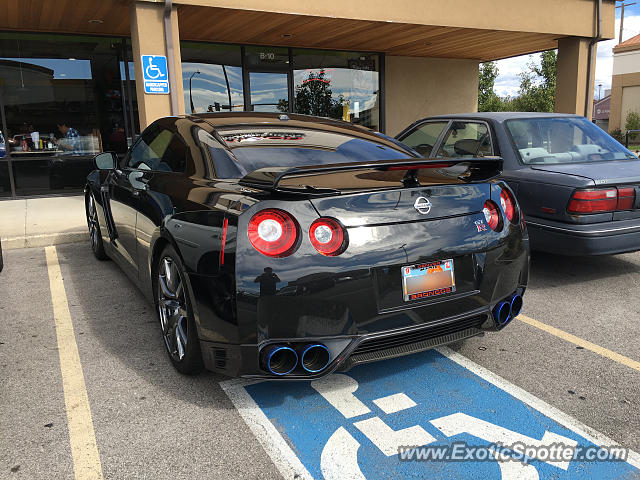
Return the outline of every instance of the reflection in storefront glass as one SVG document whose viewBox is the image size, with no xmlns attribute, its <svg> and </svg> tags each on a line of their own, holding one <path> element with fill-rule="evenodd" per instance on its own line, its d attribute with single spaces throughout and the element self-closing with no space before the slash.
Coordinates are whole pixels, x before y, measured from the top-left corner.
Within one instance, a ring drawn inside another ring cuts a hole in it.
<svg viewBox="0 0 640 480">
<path fill-rule="evenodd" d="M 379 88 L 378 55 L 342 52 L 307 50 L 293 50 L 294 68 L 295 111 L 298 113 L 316 115 L 340 119 L 377 129 L 379 128 Z"/>
<path fill-rule="evenodd" d="M 182 63 L 185 98 L 185 105 L 189 108 L 193 99 L 194 113 L 221 111 L 242 111 L 244 107 L 242 88 L 242 71 L 240 67 L 199 63 Z M 193 74 L 192 86 L 189 90 L 189 78 Z M 227 89 L 227 80 L 229 85 Z"/>
<path fill-rule="evenodd" d="M 190 105 L 194 106 L 193 112 L 197 113 L 221 111 L 244 111 L 243 85 L 240 47 L 223 45 L 188 42 L 181 42 L 182 70 L 182 75 L 185 105 L 187 112 L 191 111 Z"/>
<path fill-rule="evenodd" d="M 249 75 L 251 98 L 251 110 L 261 112 L 287 112 L 288 106 L 288 77 L 286 73 L 256 72 L 250 72 Z"/>
<path fill-rule="evenodd" d="M 0 197 L 5 197 L 11 195 L 11 190 L 9 174 L 8 162 L 6 157 L 2 157 L 4 158 L 0 158 Z"/>
<path fill-rule="evenodd" d="M 105 150 L 123 152 L 127 149 L 125 110 L 127 90 L 135 97 L 135 84 L 132 76 L 127 89 L 119 68 L 125 52 L 130 59 L 130 53 L 123 40 L 98 37 L 42 34 L 0 33 L 0 108 L 6 119 L 6 150 L 11 159 L 16 195 L 48 194 L 54 192 L 78 192 L 85 186 L 87 174 L 93 169 L 92 158 L 95 153 Z M 0 160 L 0 196 L 6 191 L 8 174 L 5 161 Z"/>
</svg>

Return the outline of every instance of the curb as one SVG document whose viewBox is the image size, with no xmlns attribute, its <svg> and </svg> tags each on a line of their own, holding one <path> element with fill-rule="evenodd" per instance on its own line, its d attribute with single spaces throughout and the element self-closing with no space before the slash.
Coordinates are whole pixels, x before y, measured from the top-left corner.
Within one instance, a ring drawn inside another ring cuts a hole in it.
<svg viewBox="0 0 640 480">
<path fill-rule="evenodd" d="M 89 236 L 87 231 L 79 231 L 77 232 L 70 232 L 51 234 L 45 234 L 24 236 L 5 238 L 2 239 L 2 250 L 8 250 L 26 248 L 40 247 L 88 241 Z"/>
</svg>

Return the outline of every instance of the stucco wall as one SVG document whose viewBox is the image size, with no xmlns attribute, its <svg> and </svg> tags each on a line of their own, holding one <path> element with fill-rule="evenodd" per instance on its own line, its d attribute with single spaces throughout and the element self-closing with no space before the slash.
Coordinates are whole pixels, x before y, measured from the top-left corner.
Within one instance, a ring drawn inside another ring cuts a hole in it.
<svg viewBox="0 0 640 480">
<path fill-rule="evenodd" d="M 163 18 L 164 10 L 162 4 L 138 3 L 132 3 L 130 10 L 132 47 L 136 86 L 136 92 L 138 104 L 140 128 L 143 129 L 155 120 L 164 116 L 171 115 L 171 99 L 169 95 L 150 95 L 144 93 L 141 55 L 166 55 Z M 177 96 L 178 104 L 178 114 L 184 114 L 185 110 L 182 77 L 182 71 L 180 51 L 178 18 L 174 7 L 172 14 L 173 43 L 176 83 L 176 91 L 170 94 Z"/>
<path fill-rule="evenodd" d="M 411 57 L 386 56 L 386 65 L 385 82 L 386 134 L 394 135 L 416 120 L 432 115 L 452 113 L 464 113 L 477 111 L 478 91 L 478 62 L 473 60 L 440 59 Z"/>
<path fill-rule="evenodd" d="M 621 123 L 624 127 L 626 121 L 626 117 L 629 112 L 634 111 L 640 114 L 640 86 L 630 86 L 623 88 L 622 94 L 622 114 Z"/>
<path fill-rule="evenodd" d="M 635 50 L 637 51 L 623 52 L 614 54 L 613 67 L 613 75 L 619 75 L 640 72 L 640 50 Z"/>
<path fill-rule="evenodd" d="M 635 110 L 640 112 L 640 99 L 637 92 L 640 87 L 640 72 L 617 75 L 612 76 L 611 106 L 610 111 L 609 127 L 610 131 L 619 128 L 624 130 L 627 112 L 630 110 Z"/>
</svg>

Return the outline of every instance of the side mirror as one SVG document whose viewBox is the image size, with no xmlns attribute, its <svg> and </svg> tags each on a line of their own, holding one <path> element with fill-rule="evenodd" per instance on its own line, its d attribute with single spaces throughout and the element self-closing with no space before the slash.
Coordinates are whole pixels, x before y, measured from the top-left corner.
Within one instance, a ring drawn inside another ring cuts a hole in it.
<svg viewBox="0 0 640 480">
<path fill-rule="evenodd" d="M 94 158 L 94 164 L 97 170 L 112 170 L 116 168 L 117 163 L 117 159 L 115 153 L 111 152 L 106 152 L 98 154 Z"/>
</svg>

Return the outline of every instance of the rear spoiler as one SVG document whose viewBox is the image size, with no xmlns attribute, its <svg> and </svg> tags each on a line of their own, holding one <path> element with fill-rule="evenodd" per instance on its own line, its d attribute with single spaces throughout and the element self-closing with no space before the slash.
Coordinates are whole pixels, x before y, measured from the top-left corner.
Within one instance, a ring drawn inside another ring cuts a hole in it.
<svg viewBox="0 0 640 480">
<path fill-rule="evenodd" d="M 301 185 L 295 185 L 279 186 L 284 179 L 300 179 L 306 177 L 350 171 L 388 171 L 407 170 L 403 183 L 409 181 L 414 187 L 418 170 L 428 168 L 440 169 L 439 173 L 465 183 L 482 182 L 495 178 L 502 172 L 503 164 L 502 157 L 491 157 L 426 159 L 396 160 L 387 160 L 367 162 L 346 163 L 292 167 L 268 167 L 256 170 L 243 177 L 238 183 L 244 186 L 272 191 L 300 191 Z M 306 189 L 312 191 L 316 189 L 311 185 L 304 185 Z"/>
</svg>

